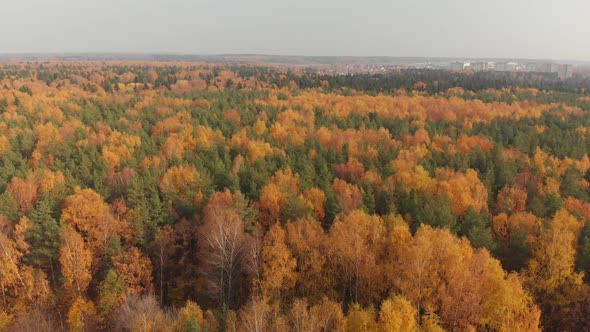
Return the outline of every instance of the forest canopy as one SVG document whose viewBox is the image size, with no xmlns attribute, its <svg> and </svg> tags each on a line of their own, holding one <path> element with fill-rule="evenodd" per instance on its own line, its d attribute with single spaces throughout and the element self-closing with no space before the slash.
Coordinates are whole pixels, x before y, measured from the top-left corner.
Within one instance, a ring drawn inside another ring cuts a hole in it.
<svg viewBox="0 0 590 332">
<path fill-rule="evenodd" d="M 0 63 L 0 331 L 62 330 L 89 331 L 577 331 L 590 329 L 590 103 L 589 80 L 579 76 L 563 81 L 541 75 L 512 73 L 458 73 L 429 70 L 404 70 L 375 75 L 327 75 L 299 69 L 246 65 L 238 66 L 164 62 L 54 62 Z"/>
</svg>

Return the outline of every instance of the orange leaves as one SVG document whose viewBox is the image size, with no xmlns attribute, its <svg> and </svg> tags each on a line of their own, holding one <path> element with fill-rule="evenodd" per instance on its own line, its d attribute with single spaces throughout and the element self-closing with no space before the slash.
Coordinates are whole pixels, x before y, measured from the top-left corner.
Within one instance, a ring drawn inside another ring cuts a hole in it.
<svg viewBox="0 0 590 332">
<path fill-rule="evenodd" d="M 324 207 L 327 200 L 324 192 L 317 188 L 311 188 L 303 193 L 303 196 L 306 201 L 310 203 L 319 220 L 323 220 L 325 216 L 325 209 Z"/>
<path fill-rule="evenodd" d="M 378 147 L 389 147 L 398 146 L 399 142 L 392 138 L 391 134 L 387 129 L 381 128 L 377 130 L 364 128 L 357 130 L 351 128 L 344 130 L 337 128 L 329 129 L 323 126 L 316 130 L 314 135 L 320 142 L 325 149 L 330 149 L 341 150 L 347 143 L 348 149 L 349 157 L 359 157 L 365 154 L 369 157 L 374 157 L 374 149 Z M 358 144 L 363 141 L 363 144 Z"/>
<path fill-rule="evenodd" d="M 350 158 L 346 164 L 339 164 L 335 166 L 335 170 L 337 175 L 341 178 L 348 181 L 352 179 L 356 179 L 360 178 L 363 174 L 365 170 L 364 166 L 362 162 L 355 158 Z"/>
<path fill-rule="evenodd" d="M 413 167 L 417 165 L 417 164 L 420 159 L 425 157 L 428 152 L 426 148 L 422 146 L 422 147 L 419 146 L 408 149 L 401 150 L 395 160 L 392 161 L 392 165 L 396 172 L 410 171 Z"/>
<path fill-rule="evenodd" d="M 263 219 L 270 225 L 279 220 L 281 211 L 284 208 L 288 198 L 288 193 L 296 197 L 300 195 L 299 182 L 299 175 L 294 173 L 289 169 L 285 170 L 280 170 L 272 177 L 267 185 L 263 187 L 260 199 L 260 208 L 263 215 Z"/>
<path fill-rule="evenodd" d="M 484 152 L 489 152 L 493 148 L 493 144 L 488 137 L 484 136 L 473 136 L 461 135 L 457 141 L 456 146 L 458 150 L 464 153 L 469 153 L 476 148 L 480 149 Z"/>
<path fill-rule="evenodd" d="M 419 128 L 414 134 L 413 136 L 406 136 L 404 139 L 404 143 L 408 145 L 417 145 L 424 144 L 428 145 L 432 142 L 431 141 L 430 137 L 427 131 L 423 128 Z"/>
<path fill-rule="evenodd" d="M 341 208 L 344 212 L 348 212 L 356 209 L 362 204 L 363 200 L 363 196 L 362 192 L 358 187 L 343 180 L 336 178 L 333 183 L 333 188 L 336 194 Z"/>
<path fill-rule="evenodd" d="M 21 212 L 26 212 L 34 205 L 38 198 L 38 190 L 39 186 L 35 177 L 31 172 L 24 180 L 15 176 L 8 185 L 6 189 L 13 197 L 17 203 Z"/>
<path fill-rule="evenodd" d="M 330 115 L 342 118 L 346 118 L 353 114 L 365 115 L 370 112 L 374 112 L 381 116 L 388 118 L 404 118 L 412 116 L 422 119 L 453 121 L 457 119 L 468 119 L 472 121 L 489 121 L 498 117 L 512 117 L 516 118 L 529 117 L 540 117 L 543 111 L 549 111 L 554 105 L 548 104 L 533 104 L 527 101 L 508 104 L 499 102 L 485 103 L 479 100 L 467 100 L 459 97 L 441 98 L 435 98 L 428 96 L 412 95 L 414 96 L 403 95 L 389 96 L 383 95 L 371 96 L 358 94 L 349 96 L 308 90 L 289 98 L 285 101 L 271 96 L 267 101 L 258 101 L 263 105 L 270 105 L 278 108 L 285 107 L 298 107 L 305 111 L 309 111 L 318 108 L 328 111 Z M 571 108 L 567 112 L 580 111 L 577 109 Z M 530 110 L 534 107 L 534 111 Z"/>
<path fill-rule="evenodd" d="M 76 189 L 74 194 L 67 197 L 62 210 L 61 219 L 63 221 L 85 236 L 88 246 L 93 252 L 99 248 L 105 249 L 111 234 L 115 234 L 117 230 L 113 226 L 113 218 L 110 213 L 109 207 L 98 193 L 90 189 Z"/>
<path fill-rule="evenodd" d="M 567 209 L 570 213 L 576 212 L 580 214 L 585 221 L 586 221 L 590 220 L 590 203 L 586 203 L 580 200 L 570 196 L 571 197 L 567 197 L 564 201 L 564 204 Z"/>
<path fill-rule="evenodd" d="M 125 280 L 127 287 L 127 291 L 132 294 L 141 295 L 148 293 L 152 290 L 152 264 L 149 258 L 144 256 L 137 248 L 133 247 L 127 251 L 117 256 L 113 257 L 113 264 L 118 274 Z"/>
<path fill-rule="evenodd" d="M 525 240 L 529 243 L 531 243 L 539 236 L 542 229 L 542 221 L 530 212 L 518 212 L 508 217 L 504 212 L 494 217 L 492 221 L 492 230 L 496 239 L 503 245 L 506 246 L 510 245 L 511 240 L 522 235 L 526 236 Z"/>
<path fill-rule="evenodd" d="M 286 240 L 290 249 L 297 261 L 297 276 L 296 289 L 298 293 L 303 294 L 310 300 L 319 300 L 324 289 L 329 288 L 331 281 L 331 274 L 327 267 L 327 258 L 325 254 L 326 242 L 326 236 L 320 223 L 314 220 L 301 219 L 286 225 Z"/>
<path fill-rule="evenodd" d="M 223 116 L 224 120 L 229 121 L 233 121 L 235 124 L 240 125 L 241 123 L 241 119 L 240 115 L 237 110 L 232 109 L 224 112 L 223 111 Z"/>
<path fill-rule="evenodd" d="M 479 179 L 477 172 L 472 169 L 468 169 L 464 174 L 447 169 L 442 169 L 436 171 L 436 177 L 438 181 L 438 192 L 446 195 L 451 201 L 451 209 L 454 214 L 459 215 L 463 215 L 469 206 L 472 206 L 477 212 L 487 206 L 488 193 L 485 185 Z"/>
<path fill-rule="evenodd" d="M 14 176 L 7 186 L 6 191 L 11 194 L 17 203 L 21 212 L 26 212 L 35 205 L 40 196 L 49 193 L 54 190 L 65 184 L 65 177 L 61 171 L 55 172 L 45 169 L 30 173 L 23 179 Z"/>
<path fill-rule="evenodd" d="M 498 211 L 512 213 L 524 212 L 526 208 L 527 197 L 527 193 L 522 187 L 518 186 L 511 187 L 505 186 L 499 191 L 496 203 Z"/>
</svg>

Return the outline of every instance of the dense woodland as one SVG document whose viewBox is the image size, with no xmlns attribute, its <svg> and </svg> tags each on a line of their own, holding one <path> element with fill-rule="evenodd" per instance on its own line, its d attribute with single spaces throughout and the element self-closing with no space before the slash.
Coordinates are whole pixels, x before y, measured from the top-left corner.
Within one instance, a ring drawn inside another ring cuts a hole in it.
<svg viewBox="0 0 590 332">
<path fill-rule="evenodd" d="M 0 64 L 0 331 L 17 331 L 515 331 L 590 331 L 590 108 L 589 79 L 580 76 L 564 81 L 539 74 L 454 73 L 441 71 L 409 70 L 380 75 L 333 76 L 275 67 L 167 63 L 85 62 L 17 62 Z"/>
</svg>

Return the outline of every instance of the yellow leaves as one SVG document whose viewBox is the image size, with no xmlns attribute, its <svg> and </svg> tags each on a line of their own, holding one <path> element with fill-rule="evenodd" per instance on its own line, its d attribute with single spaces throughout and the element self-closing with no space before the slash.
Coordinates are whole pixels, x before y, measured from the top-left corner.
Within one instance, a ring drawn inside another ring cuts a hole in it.
<svg viewBox="0 0 590 332">
<path fill-rule="evenodd" d="M 365 115 L 371 112 L 376 113 L 380 116 L 388 118 L 398 118 L 415 117 L 420 120 L 429 119 L 436 121 L 442 120 L 453 121 L 457 119 L 476 121 L 489 121 L 498 117 L 511 117 L 515 118 L 530 117 L 535 118 L 540 116 L 542 112 L 550 110 L 555 105 L 547 104 L 532 105 L 526 101 L 508 104 L 499 102 L 487 103 L 475 99 L 471 100 L 457 97 L 443 98 L 435 98 L 428 96 L 415 95 L 411 96 L 401 94 L 393 96 L 380 95 L 374 96 L 359 94 L 347 96 L 334 93 L 324 93 L 311 90 L 307 90 L 295 96 L 291 96 L 286 100 L 281 100 L 272 95 L 266 100 L 257 103 L 272 106 L 279 109 L 283 107 L 299 108 L 304 111 L 309 111 L 318 108 L 326 110 L 329 115 L 341 118 L 346 118 L 353 114 Z M 580 111 L 573 108 L 568 112 Z"/>
<path fill-rule="evenodd" d="M 286 244 L 286 237 L 285 232 L 279 223 L 275 223 L 265 236 L 262 249 L 262 272 L 261 289 L 263 293 L 273 299 L 280 300 L 282 295 L 294 287 L 296 279 L 295 267 L 297 263 Z"/>
<path fill-rule="evenodd" d="M 536 167 L 540 175 L 544 175 L 551 171 L 556 171 L 558 162 L 557 158 L 550 156 L 545 152 L 538 147 L 537 147 L 533 156 L 533 163 Z"/>
<path fill-rule="evenodd" d="M 64 283 L 63 287 L 70 296 L 76 295 L 79 296 L 84 296 L 90 282 L 92 276 L 90 271 L 92 259 L 91 251 L 87 249 L 81 236 L 71 226 L 67 225 L 61 228 L 60 234 L 61 246 L 59 260 L 62 274 L 64 278 Z"/>
<path fill-rule="evenodd" d="M 247 142 L 246 153 L 249 163 L 252 164 L 257 160 L 266 156 L 273 153 L 272 147 L 268 143 L 261 141 L 255 140 L 251 140 Z"/>
<path fill-rule="evenodd" d="M 139 137 L 115 131 L 108 136 L 107 145 L 102 147 L 102 153 L 109 167 L 114 168 L 118 167 L 122 162 L 130 159 L 134 156 L 135 149 L 141 145 L 141 141 Z"/>
<path fill-rule="evenodd" d="M 488 280 L 487 283 L 499 285 L 498 287 L 485 294 L 489 300 L 484 310 L 486 316 L 482 322 L 498 331 L 540 331 L 539 324 L 541 311 L 535 304 L 532 297 L 525 291 L 519 276 L 515 273 L 511 273 L 506 277 L 504 283 L 500 278 L 500 274 L 490 275 L 492 280 Z"/>
<path fill-rule="evenodd" d="M 360 210 L 355 210 L 347 214 L 343 214 L 337 217 L 330 230 L 328 240 L 328 254 L 332 262 L 335 273 L 350 285 L 353 301 L 363 304 L 369 304 L 382 291 L 385 284 L 384 276 L 381 272 L 378 258 L 384 248 L 385 238 L 385 226 L 383 220 L 378 216 L 370 216 Z"/>
<path fill-rule="evenodd" d="M 377 331 L 377 328 L 375 320 L 375 311 L 371 308 L 365 310 L 358 304 L 353 304 L 348 313 L 346 320 L 346 332 L 367 331 Z"/>
<path fill-rule="evenodd" d="M 82 332 L 86 330 L 90 320 L 96 316 L 96 310 L 94 304 L 90 301 L 86 300 L 79 296 L 73 303 L 68 312 L 67 319 L 67 323 L 69 327 L 69 331 L 74 332 Z"/>
<path fill-rule="evenodd" d="M 0 137 L 0 155 L 2 155 L 6 152 L 10 150 L 11 146 L 9 139 L 5 136 L 3 135 L 1 136 Z"/>
<path fill-rule="evenodd" d="M 25 216 L 20 218 L 18 223 L 15 227 L 15 239 L 17 247 L 22 254 L 28 254 L 30 246 L 26 241 L 27 233 L 33 225 L 33 224 L 29 218 Z"/>
<path fill-rule="evenodd" d="M 395 177 L 397 183 L 401 183 L 407 191 L 414 189 L 420 192 L 433 193 L 435 190 L 437 184 L 435 179 L 431 178 L 429 173 L 420 165 L 410 170 L 402 170 L 396 173 Z"/>
<path fill-rule="evenodd" d="M 14 316 L 5 312 L 1 310 L 0 311 L 0 332 L 3 332 L 8 331 L 14 317 Z"/>
<path fill-rule="evenodd" d="M 581 284 L 581 275 L 574 271 L 576 256 L 577 239 L 581 230 L 582 226 L 580 222 L 566 211 L 562 209 L 558 212 L 550 222 L 549 229 L 544 231 L 535 242 L 532 246 L 532 257 L 528 264 L 527 275 L 527 280 L 530 285 L 529 287 L 536 293 L 551 293 L 555 291 L 562 285 L 569 282 L 576 284 Z"/>
<path fill-rule="evenodd" d="M 187 165 L 181 165 L 179 166 L 174 166 L 168 169 L 162 177 L 160 184 L 160 189 L 163 193 L 183 195 L 187 193 L 196 182 L 200 179 L 200 175 L 198 171 L 193 166 Z"/>
<path fill-rule="evenodd" d="M 284 207 L 287 197 L 285 192 L 283 192 L 279 186 L 273 183 L 270 183 L 263 188 L 260 198 L 260 206 L 261 210 L 267 219 L 267 223 L 271 223 L 279 220 L 281 211 Z"/>
<path fill-rule="evenodd" d="M 538 184 L 538 190 L 540 194 L 552 194 L 554 193 L 559 195 L 560 191 L 560 184 L 558 180 L 552 177 L 546 177 L 544 183 L 542 183 L 542 182 Z"/>
<path fill-rule="evenodd" d="M 43 170 L 38 172 L 37 171 L 37 176 L 39 183 L 39 190 L 41 195 L 46 194 L 50 192 L 56 188 L 65 184 L 65 179 L 64 175 L 61 171 L 53 172 L 49 170 Z"/>
<path fill-rule="evenodd" d="M 285 145 L 290 135 L 286 128 L 284 127 L 279 123 L 274 123 L 276 124 L 273 124 L 270 130 L 270 135 L 273 140 L 277 145 L 281 146 Z"/>
<path fill-rule="evenodd" d="M 22 293 L 27 293 L 28 290 L 20 287 L 24 286 L 19 270 L 19 266 L 23 253 L 20 252 L 16 243 L 2 232 L 0 232 L 0 280 L 2 280 L 3 286 L 17 294 Z"/>
<path fill-rule="evenodd" d="M 260 136 L 261 135 L 263 135 L 266 131 L 267 130 L 265 122 L 262 119 L 258 118 L 255 123 L 254 128 L 255 133 Z"/>
<path fill-rule="evenodd" d="M 379 315 L 379 330 L 386 332 L 419 332 L 417 320 L 417 310 L 409 301 L 402 296 L 395 296 L 391 299 L 387 299 L 382 303 Z"/>
<path fill-rule="evenodd" d="M 206 126 L 200 125 L 195 128 L 195 137 L 196 143 L 198 148 L 205 150 L 211 149 L 212 144 L 224 143 L 225 138 L 219 130 L 215 130 Z"/>
<path fill-rule="evenodd" d="M 524 326 L 533 331 L 538 330 L 539 318 L 539 311 L 515 277 L 506 275 L 497 260 L 493 259 L 487 251 L 482 249 L 474 251 L 466 239 L 458 239 L 446 229 L 434 229 L 428 226 L 422 226 L 409 244 L 403 247 L 396 267 L 397 273 L 392 274 L 393 281 L 401 291 L 402 295 L 414 303 L 419 311 L 438 312 L 444 323 L 450 330 L 489 329 L 509 332 L 514 326 Z"/>
<path fill-rule="evenodd" d="M 199 305 L 194 302 L 188 299 L 184 307 L 180 309 L 176 322 L 175 327 L 177 331 L 188 331 L 193 328 L 191 324 L 196 324 L 198 330 L 204 326 L 203 312 Z"/>
</svg>

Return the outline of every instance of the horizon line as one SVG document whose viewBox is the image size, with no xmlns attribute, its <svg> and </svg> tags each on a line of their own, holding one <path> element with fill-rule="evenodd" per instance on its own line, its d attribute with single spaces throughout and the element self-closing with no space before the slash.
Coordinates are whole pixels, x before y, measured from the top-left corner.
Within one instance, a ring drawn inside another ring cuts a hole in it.
<svg viewBox="0 0 590 332">
<path fill-rule="evenodd" d="M 510 60 L 533 61 L 568 62 L 590 64 L 590 60 L 574 59 L 543 58 L 482 56 L 430 56 L 418 55 L 414 56 L 404 55 L 312 55 L 290 54 L 254 53 L 198 53 L 167 51 L 149 52 L 118 51 L 86 51 L 82 52 L 0 52 L 0 58 L 14 57 L 16 61 L 20 57 L 39 57 L 37 58 L 50 57 L 77 56 L 132 56 L 162 56 L 185 57 L 257 57 L 308 58 L 348 58 L 357 59 L 370 58 L 409 59 L 425 59 L 448 60 Z M 122 60 L 136 60 L 134 59 L 119 59 Z"/>
</svg>

